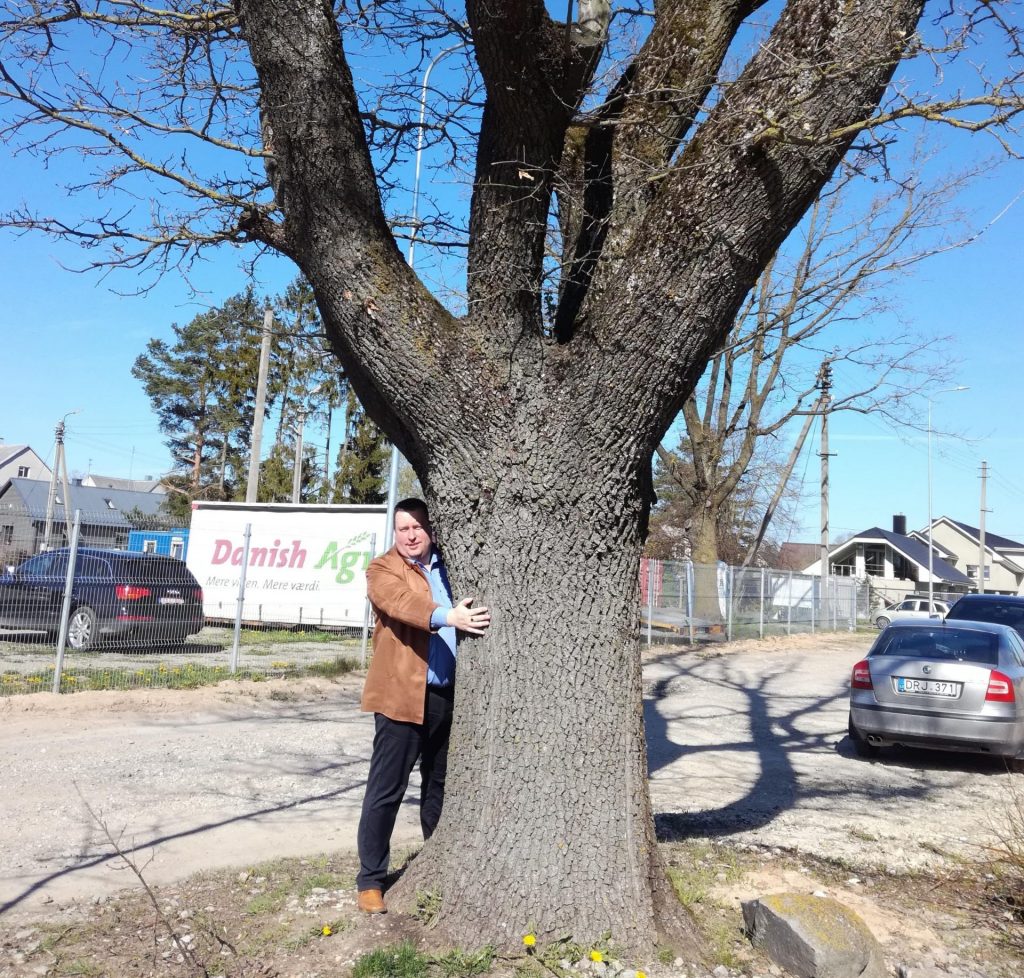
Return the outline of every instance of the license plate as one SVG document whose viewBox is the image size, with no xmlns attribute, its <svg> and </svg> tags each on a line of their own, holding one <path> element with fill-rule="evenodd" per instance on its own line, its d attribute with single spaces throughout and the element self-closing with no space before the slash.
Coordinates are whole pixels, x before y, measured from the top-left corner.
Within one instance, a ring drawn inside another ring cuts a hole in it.
<svg viewBox="0 0 1024 978">
<path fill-rule="evenodd" d="M 945 681 L 926 680 L 904 677 L 896 677 L 895 681 L 897 693 L 903 693 L 922 694 L 955 698 L 959 697 L 962 687 L 961 683 Z"/>
<path fill-rule="evenodd" d="M 171 597 L 165 596 L 159 598 L 159 604 L 164 605 L 182 605 L 186 602 L 183 597 Z"/>
</svg>

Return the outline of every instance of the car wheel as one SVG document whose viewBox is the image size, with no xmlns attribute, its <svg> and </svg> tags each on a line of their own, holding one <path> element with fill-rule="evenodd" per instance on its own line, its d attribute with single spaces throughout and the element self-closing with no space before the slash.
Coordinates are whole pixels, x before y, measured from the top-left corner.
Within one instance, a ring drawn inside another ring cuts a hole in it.
<svg viewBox="0 0 1024 978">
<path fill-rule="evenodd" d="M 874 758 L 878 757 L 880 751 L 879 747 L 871 744 L 858 729 L 853 722 L 851 715 L 848 721 L 848 734 L 857 755 L 863 758 Z"/>
<path fill-rule="evenodd" d="M 1007 764 L 1008 770 L 1013 773 L 1024 774 L 1024 758 L 1007 758 Z"/>
<path fill-rule="evenodd" d="M 879 629 L 883 629 L 887 627 L 891 622 L 890 618 L 884 615 L 876 618 L 875 620 L 875 624 Z"/>
<path fill-rule="evenodd" d="M 88 605 L 81 605 L 72 611 L 68 624 L 67 642 L 70 647 L 79 651 L 87 651 L 95 645 L 98 631 L 96 613 Z"/>
</svg>

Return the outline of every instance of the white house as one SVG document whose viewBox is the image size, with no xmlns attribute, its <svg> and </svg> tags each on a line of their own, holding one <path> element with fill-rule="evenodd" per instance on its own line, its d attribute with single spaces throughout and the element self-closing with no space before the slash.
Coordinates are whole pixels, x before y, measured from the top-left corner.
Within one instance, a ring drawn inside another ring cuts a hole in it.
<svg viewBox="0 0 1024 978">
<path fill-rule="evenodd" d="M 35 452 L 28 445 L 11 445 L 0 443 L 0 486 L 6 484 L 12 478 L 23 478 L 49 481 L 52 475 L 51 470 Z"/>
<path fill-rule="evenodd" d="M 929 580 L 928 546 L 917 534 L 907 535 L 905 516 L 898 515 L 893 518 L 893 530 L 884 530 L 877 526 L 864 530 L 829 551 L 829 574 L 852 577 L 868 581 L 879 597 L 889 602 L 898 601 L 909 593 L 927 591 Z M 958 559 L 955 551 L 934 540 L 930 571 L 933 591 L 943 594 L 956 594 L 974 590 L 974 582 L 956 566 Z M 821 575 L 820 558 L 803 570 L 804 574 Z"/>
</svg>

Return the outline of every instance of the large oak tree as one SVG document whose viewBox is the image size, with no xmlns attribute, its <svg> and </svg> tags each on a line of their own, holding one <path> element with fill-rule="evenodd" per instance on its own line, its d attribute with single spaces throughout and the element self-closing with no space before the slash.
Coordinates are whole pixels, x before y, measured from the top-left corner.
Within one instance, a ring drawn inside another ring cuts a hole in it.
<svg viewBox="0 0 1024 978">
<path fill-rule="evenodd" d="M 0 70 L 7 138 L 31 152 L 83 151 L 81 183 L 105 191 L 93 221 L 24 209 L 6 217 L 11 227 L 39 229 L 95 247 L 94 264 L 181 264 L 202 247 L 225 242 L 274 250 L 292 258 L 312 285 L 328 335 L 361 402 L 416 469 L 430 503 L 457 589 L 493 607 L 496 621 L 487 639 L 463 647 L 448 796 L 441 826 L 402 881 L 407 897 L 425 888 L 441 894 L 440 922 L 456 940 L 508 942 L 531 926 L 543 937 L 612 935 L 623 944 L 649 945 L 667 902 L 647 787 L 637 627 L 637 570 L 651 500 L 651 455 L 724 337 L 751 286 L 861 132 L 923 114 L 974 129 L 1005 121 L 1020 108 L 1014 79 L 921 101 L 902 88 L 879 108 L 900 58 L 922 49 L 917 33 L 924 0 L 656 0 L 653 10 L 607 19 L 607 4 L 581 1 L 576 24 L 559 23 L 540 0 L 468 0 L 464 8 L 380 0 L 352 6 L 319 0 L 206 2 L 7 0 Z M 453 312 L 417 277 L 398 249 L 396 235 L 421 232 L 421 219 L 390 222 L 385 205 L 396 200 L 403 148 L 420 133 L 474 159 L 466 235 L 441 209 L 430 217 L 434 233 L 465 249 L 466 307 Z M 428 55 L 462 41 L 468 73 L 443 99 L 443 117 L 418 128 L 414 95 Z M 1017 54 L 1006 5 L 986 2 L 944 20 L 954 55 L 979 22 L 1004 30 Z M 420 62 L 381 82 L 381 53 Z M 351 66 L 361 45 L 375 46 L 377 58 L 354 75 Z"/>
</svg>

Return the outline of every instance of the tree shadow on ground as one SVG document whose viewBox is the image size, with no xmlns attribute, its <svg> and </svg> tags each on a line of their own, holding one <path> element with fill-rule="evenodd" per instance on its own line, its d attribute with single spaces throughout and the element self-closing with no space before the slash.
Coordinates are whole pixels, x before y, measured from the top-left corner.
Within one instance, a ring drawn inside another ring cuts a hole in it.
<svg viewBox="0 0 1024 978">
<path fill-rule="evenodd" d="M 746 781 L 740 796 L 718 807 L 655 813 L 658 839 L 671 842 L 695 835 L 719 837 L 766 827 L 783 813 L 797 807 L 824 807 L 859 798 L 864 804 L 892 805 L 894 801 L 922 802 L 936 790 L 916 777 L 900 784 L 868 777 L 851 781 L 838 767 L 833 778 L 801 777 L 796 761 L 804 754 L 827 754 L 843 761 L 903 767 L 915 773 L 930 769 L 967 775 L 1006 773 L 1006 765 L 993 757 L 908 749 L 887 750 L 877 761 L 857 758 L 847 734 L 848 685 L 844 667 L 840 678 L 833 670 L 822 676 L 818 691 L 809 694 L 807 678 L 798 676 L 799 663 L 787 658 L 766 661 L 759 674 L 750 659 L 682 653 L 658 658 L 654 670 L 658 677 L 645 686 L 644 713 L 650 776 L 672 769 L 679 780 L 688 776 L 686 760 L 706 755 L 721 755 L 721 767 L 729 767 L 733 782 Z M 716 742 L 704 736 L 703 726 L 714 723 Z"/>
</svg>

